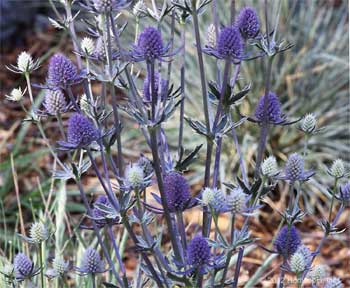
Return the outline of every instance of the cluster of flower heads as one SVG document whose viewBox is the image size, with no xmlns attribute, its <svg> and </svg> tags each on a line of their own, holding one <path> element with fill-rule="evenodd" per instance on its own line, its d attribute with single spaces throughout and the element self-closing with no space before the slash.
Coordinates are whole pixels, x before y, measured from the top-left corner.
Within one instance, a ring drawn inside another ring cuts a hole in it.
<svg viewBox="0 0 350 288">
<path fill-rule="evenodd" d="M 202 191 L 202 195 L 201 200 L 202 205 L 207 206 L 215 213 L 219 214 L 220 213 L 228 212 L 229 211 L 233 213 L 243 213 L 247 211 L 247 201 L 249 200 L 249 196 L 244 193 L 243 190 L 239 187 L 231 190 L 229 195 L 225 196 L 220 189 L 207 187 Z"/>
</svg>

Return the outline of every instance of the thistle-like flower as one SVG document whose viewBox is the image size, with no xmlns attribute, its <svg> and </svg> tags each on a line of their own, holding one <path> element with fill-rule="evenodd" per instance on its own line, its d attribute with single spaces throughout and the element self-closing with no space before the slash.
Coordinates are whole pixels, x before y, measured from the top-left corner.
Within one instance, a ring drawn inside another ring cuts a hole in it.
<svg viewBox="0 0 350 288">
<path fill-rule="evenodd" d="M 147 177 L 152 174 L 153 174 L 154 169 L 153 168 L 152 163 L 148 158 L 143 155 L 141 155 L 137 162 L 137 165 L 143 169 L 144 173 L 145 176 Z"/>
<path fill-rule="evenodd" d="M 301 125 L 300 123 L 300 128 L 304 133 L 308 134 L 312 134 L 316 129 L 317 122 L 316 118 L 314 114 L 307 114 L 302 120 Z"/>
<path fill-rule="evenodd" d="M 87 146 L 98 139 L 98 132 L 94 125 L 83 115 L 79 113 L 74 113 L 69 119 L 68 123 L 67 136 L 67 142 L 60 141 L 58 142 L 62 148 L 70 149 L 74 149 L 79 147 L 83 147 Z"/>
<path fill-rule="evenodd" d="M 79 80 L 78 72 L 76 66 L 72 62 L 72 61 L 62 54 L 58 53 L 51 57 L 49 64 L 48 73 L 48 80 L 47 78 L 48 85 L 54 89 L 61 88 L 65 88 L 75 83 Z"/>
<path fill-rule="evenodd" d="M 328 276 L 328 274 L 327 267 L 324 265 L 317 265 L 314 267 L 308 272 L 307 277 L 307 278 L 311 280 L 313 284 L 316 284 L 321 281 Z"/>
<path fill-rule="evenodd" d="M 133 50 L 131 54 L 131 59 L 136 62 L 145 60 L 149 62 L 153 62 L 156 60 L 161 60 L 172 55 L 166 53 L 169 51 L 169 44 L 164 46 L 162 37 L 160 32 L 155 28 L 151 27 L 147 27 L 140 34 L 138 38 L 137 45 L 133 45 Z"/>
<path fill-rule="evenodd" d="M 331 277 L 333 278 L 328 279 L 324 287 L 325 288 L 343 288 L 344 286 L 339 278 L 335 277 Z"/>
<path fill-rule="evenodd" d="M 242 9 L 241 9 L 239 14 L 237 18 L 236 24 L 240 31 L 244 39 L 250 39 L 254 38 L 258 35 L 260 28 L 260 22 L 257 14 L 255 10 L 251 7 L 246 7 Z"/>
<path fill-rule="evenodd" d="M 295 227 L 296 226 L 292 226 L 289 228 L 286 224 L 279 232 L 274 242 L 274 246 L 277 252 L 281 255 L 282 255 L 286 258 L 295 253 L 301 243 L 301 240 L 298 231 Z"/>
<path fill-rule="evenodd" d="M 190 193 L 189 186 L 184 176 L 179 173 L 175 172 L 170 172 L 164 176 L 164 191 L 166 198 L 167 205 L 171 213 L 172 212 L 183 211 L 189 207 L 191 203 L 191 197 Z"/>
<path fill-rule="evenodd" d="M 189 244 L 187 251 L 188 259 L 188 263 L 193 266 L 196 267 L 200 268 L 204 265 L 208 264 L 210 259 L 210 248 L 206 239 L 201 236 L 197 235 L 199 236 L 195 236 Z"/>
<path fill-rule="evenodd" d="M 299 274 L 309 270 L 312 262 L 312 256 L 310 251 L 306 246 L 302 245 L 300 245 L 295 253 L 291 256 L 290 263 L 290 267 L 291 271 L 297 274 Z"/>
<path fill-rule="evenodd" d="M 125 170 L 125 184 L 129 186 L 132 189 L 139 189 L 143 187 L 144 185 L 144 180 L 145 176 L 143 168 L 139 166 L 136 164 L 131 164 L 127 166 Z"/>
<path fill-rule="evenodd" d="M 22 100 L 24 95 L 25 95 L 27 89 L 26 88 L 23 92 L 20 86 L 19 88 L 15 88 L 11 91 L 10 95 L 5 95 L 6 99 L 11 101 L 18 102 Z"/>
<path fill-rule="evenodd" d="M 288 158 L 285 168 L 285 175 L 283 178 L 292 182 L 299 181 L 305 181 L 309 179 L 314 173 L 312 170 L 305 171 L 304 166 L 304 159 L 297 153 L 292 153 Z"/>
<path fill-rule="evenodd" d="M 217 40 L 215 49 L 208 46 L 208 47 L 203 48 L 203 52 L 220 59 L 230 60 L 231 62 L 238 63 L 243 59 L 244 45 L 240 32 L 236 26 L 226 27 L 220 30 L 219 36 Z"/>
<path fill-rule="evenodd" d="M 33 223 L 30 229 L 30 237 L 33 242 L 37 244 L 39 244 L 45 241 L 49 238 L 49 232 L 47 228 L 44 224 L 40 222 L 35 222 L 37 223 Z"/>
<path fill-rule="evenodd" d="M 28 74 L 35 70 L 39 68 L 39 61 L 34 61 L 31 55 L 28 53 L 24 51 L 20 53 L 17 58 L 17 64 L 15 65 L 11 65 L 8 67 L 6 68 L 8 69 L 12 72 L 20 74 Z"/>
<path fill-rule="evenodd" d="M 69 270 L 69 262 L 64 261 L 63 257 L 55 257 L 52 262 L 52 266 L 54 270 L 57 274 L 61 276 L 68 272 Z"/>
<path fill-rule="evenodd" d="M 215 213 L 220 213 L 225 212 L 228 210 L 226 197 L 225 196 L 220 189 L 207 187 L 203 190 L 202 195 L 202 197 L 201 201 L 203 205 L 209 206 Z"/>
<path fill-rule="evenodd" d="M 48 90 L 45 96 L 44 105 L 45 108 L 48 114 L 52 115 L 56 115 L 59 113 L 66 112 L 67 110 L 67 103 L 64 95 L 62 91 L 60 90 Z"/>
<path fill-rule="evenodd" d="M 330 167 L 329 173 L 330 175 L 337 179 L 339 179 L 345 176 L 346 172 L 345 173 L 344 161 L 343 163 L 342 159 L 336 159 L 332 164 L 331 169 Z"/>
<path fill-rule="evenodd" d="M 166 89 L 167 87 L 167 81 L 164 79 L 160 79 L 159 74 L 155 72 L 154 77 L 154 92 L 158 99 L 160 94 L 161 101 L 162 100 L 166 99 L 167 93 Z M 147 102 L 151 102 L 152 100 L 152 91 L 150 75 L 146 75 L 148 76 L 144 79 L 143 89 L 143 93 L 144 101 Z M 161 84 L 160 86 L 159 88 L 159 84 Z"/>
<path fill-rule="evenodd" d="M 239 187 L 232 190 L 231 190 L 230 194 L 226 197 L 227 205 L 228 209 L 233 213 L 242 213 L 246 208 L 247 198 L 248 200 L 247 196 L 240 187 Z"/>
<path fill-rule="evenodd" d="M 81 42 L 81 48 L 86 55 L 92 55 L 95 49 L 95 44 L 93 39 L 89 37 L 84 37 L 82 41 Z"/>
<path fill-rule="evenodd" d="M 103 273 L 107 270 L 105 268 L 105 264 L 101 259 L 101 258 L 99 254 L 94 248 L 90 247 L 88 247 L 84 253 L 82 259 L 81 263 L 81 267 L 76 267 L 77 271 L 83 274 L 92 274 Z"/>
<path fill-rule="evenodd" d="M 260 122 L 264 122 L 264 117 L 267 117 L 268 122 L 272 124 L 281 124 L 285 120 L 281 112 L 281 104 L 276 94 L 272 92 L 269 92 L 267 97 L 268 99 L 268 103 L 266 111 L 266 116 L 264 112 L 265 100 L 265 95 L 261 96 L 261 97 L 256 107 L 255 114 L 256 119 Z"/>
<path fill-rule="evenodd" d="M 16 276 L 17 281 L 22 281 L 26 279 L 29 279 L 37 275 L 39 269 L 35 269 L 34 267 L 34 263 L 23 253 L 19 253 L 15 256 L 14 261 L 14 268 Z"/>
<path fill-rule="evenodd" d="M 279 173 L 277 162 L 275 157 L 274 156 L 270 156 L 264 160 L 261 166 L 262 175 L 263 175 L 270 178 L 277 176 Z"/>
</svg>

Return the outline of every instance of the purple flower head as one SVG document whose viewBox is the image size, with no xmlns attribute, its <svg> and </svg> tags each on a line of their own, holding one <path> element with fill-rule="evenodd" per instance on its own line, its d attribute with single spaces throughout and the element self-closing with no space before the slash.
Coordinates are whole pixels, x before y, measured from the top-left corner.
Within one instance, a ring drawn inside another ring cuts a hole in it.
<svg viewBox="0 0 350 288">
<path fill-rule="evenodd" d="M 56 88 L 64 88 L 73 83 L 78 79 L 78 74 L 76 66 L 72 62 L 72 61 L 65 56 L 59 53 L 57 53 L 51 57 L 49 64 L 48 75 L 48 82 L 49 86 Z"/>
<path fill-rule="evenodd" d="M 154 86 L 155 92 L 158 99 L 158 95 L 161 95 L 161 100 L 164 100 L 166 96 L 167 81 L 165 79 L 161 79 L 161 83 L 160 92 L 159 89 L 159 81 L 160 83 L 159 75 L 160 74 L 156 73 L 154 75 Z M 152 96 L 151 89 L 152 91 L 150 75 L 146 75 L 148 76 L 144 79 L 143 90 L 144 101 L 147 102 L 153 101 L 152 100 Z"/>
<path fill-rule="evenodd" d="M 268 95 L 268 103 L 266 112 L 267 114 L 268 120 L 270 123 L 277 124 L 283 121 L 281 111 L 281 104 L 279 100 L 277 95 L 275 93 L 269 92 Z M 260 99 L 257 105 L 255 112 L 255 116 L 258 120 L 262 122 L 264 119 L 264 109 L 265 95 L 263 95 Z"/>
<path fill-rule="evenodd" d="M 14 261 L 14 269 L 16 274 L 16 278 L 21 279 L 29 278 L 33 276 L 34 265 L 32 261 L 23 253 L 19 253 L 15 256 Z"/>
<path fill-rule="evenodd" d="M 296 181 L 302 179 L 303 179 L 304 171 L 304 159 L 299 154 L 295 153 L 292 153 L 288 158 L 285 168 L 285 173 L 286 179 L 290 180 L 291 181 Z"/>
<path fill-rule="evenodd" d="M 187 251 L 188 259 L 188 263 L 196 267 L 208 264 L 210 259 L 210 248 L 206 239 L 199 235 L 195 236 L 189 244 Z"/>
<path fill-rule="evenodd" d="M 78 271 L 85 274 L 91 274 L 102 273 L 106 271 L 104 267 L 105 265 L 101 258 L 99 254 L 94 248 L 90 247 L 88 247 L 83 255 L 80 268 L 78 268 Z"/>
<path fill-rule="evenodd" d="M 62 91 L 60 90 L 48 90 L 48 91 L 45 96 L 44 105 L 45 108 L 48 113 L 52 115 L 57 115 L 55 114 L 63 112 L 65 111 L 67 107 L 67 103 L 64 95 Z"/>
<path fill-rule="evenodd" d="M 243 43 L 242 38 L 239 31 L 236 26 L 232 26 L 234 27 L 226 27 L 221 30 L 217 43 L 217 51 L 218 55 L 222 58 L 228 59 L 240 59 L 242 58 L 243 50 Z"/>
<path fill-rule="evenodd" d="M 68 143 L 72 144 L 76 146 L 85 146 L 98 139 L 98 132 L 90 120 L 83 115 L 79 113 L 74 113 L 69 119 L 68 124 L 68 128 L 67 137 Z"/>
<path fill-rule="evenodd" d="M 152 60 L 160 58 L 162 55 L 164 50 L 162 37 L 160 32 L 155 28 L 151 27 L 148 27 L 144 29 L 144 30 L 139 36 L 136 49 L 138 54 L 142 55 L 145 59 Z"/>
<path fill-rule="evenodd" d="M 340 189 L 340 200 L 345 203 L 350 203 L 350 182 L 347 182 L 347 183 L 341 186 Z"/>
<path fill-rule="evenodd" d="M 168 207 L 171 212 L 183 211 L 188 207 L 190 200 L 191 202 L 191 197 L 188 184 L 185 178 L 180 174 L 176 172 L 170 172 L 164 176 L 164 190 L 166 197 Z"/>
<path fill-rule="evenodd" d="M 241 10 L 237 18 L 237 20 L 236 24 L 240 31 L 242 35 L 245 39 L 251 39 L 256 37 L 259 32 L 260 28 L 260 22 L 257 14 L 255 10 L 251 7 L 246 7 L 242 9 Z"/>
<path fill-rule="evenodd" d="M 295 227 L 296 226 L 292 226 L 291 225 L 290 230 L 286 224 L 279 232 L 275 240 L 274 245 L 275 248 L 277 252 L 287 258 L 291 255 L 295 253 L 301 243 L 301 240 L 298 231 Z"/>
</svg>

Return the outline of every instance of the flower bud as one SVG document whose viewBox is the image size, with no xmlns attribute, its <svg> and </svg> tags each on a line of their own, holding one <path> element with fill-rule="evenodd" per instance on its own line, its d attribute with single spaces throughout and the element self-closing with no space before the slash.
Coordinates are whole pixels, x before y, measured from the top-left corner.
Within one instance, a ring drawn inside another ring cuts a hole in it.
<svg viewBox="0 0 350 288">
<path fill-rule="evenodd" d="M 267 96 L 268 100 L 268 105 L 266 111 L 266 116 L 269 122 L 277 124 L 278 123 L 282 121 L 281 104 L 278 97 L 275 93 L 271 92 L 269 92 Z M 263 121 L 265 116 L 265 95 L 261 96 L 255 110 L 255 116 L 259 121 Z"/>
<path fill-rule="evenodd" d="M 328 280 L 325 285 L 324 288 L 343 288 L 344 286 L 339 278 L 335 277 L 333 277 L 329 279 Z"/>
<path fill-rule="evenodd" d="M 10 100 L 11 101 L 18 102 L 22 100 L 26 90 L 23 91 L 23 93 L 20 87 L 19 88 L 15 88 L 11 91 L 10 95 L 6 95 L 6 99 Z"/>
<path fill-rule="evenodd" d="M 91 55 L 94 52 L 95 46 L 94 40 L 89 37 L 84 37 L 82 41 L 81 42 L 81 48 L 87 55 Z"/>
<path fill-rule="evenodd" d="M 246 207 L 247 196 L 240 187 L 235 189 L 233 189 L 229 195 L 227 197 L 227 205 L 230 210 L 234 213 L 239 213 L 243 211 Z"/>
<path fill-rule="evenodd" d="M 287 179 L 291 181 L 295 181 L 300 179 L 303 178 L 304 172 L 304 160 L 299 154 L 295 153 L 292 153 L 288 158 L 285 169 L 285 174 Z"/>
<path fill-rule="evenodd" d="M 144 173 L 143 169 L 139 166 L 134 164 L 135 165 L 130 165 L 126 168 L 125 173 L 126 182 L 127 182 L 130 187 L 135 188 L 140 188 L 142 185 L 144 181 Z"/>
<path fill-rule="evenodd" d="M 333 162 L 333 163 L 330 170 L 330 174 L 334 177 L 339 179 L 340 178 L 344 177 L 345 173 L 345 169 L 344 164 L 342 160 L 343 159 L 338 159 Z"/>
<path fill-rule="evenodd" d="M 290 265 L 291 271 L 297 274 L 299 274 L 302 272 L 306 269 L 306 265 L 304 257 L 305 256 L 301 253 L 297 252 L 293 254 L 290 261 Z"/>
<path fill-rule="evenodd" d="M 20 253 L 16 255 L 14 259 L 14 268 L 16 275 L 17 278 L 25 278 L 30 277 L 33 271 L 33 263 L 24 253 Z"/>
<path fill-rule="evenodd" d="M 213 48 L 215 48 L 217 43 L 216 34 L 216 29 L 214 24 L 210 24 L 207 30 L 207 46 Z"/>
<path fill-rule="evenodd" d="M 262 173 L 264 176 L 271 177 L 275 176 L 279 173 L 278 169 L 277 162 L 274 156 L 270 156 L 264 160 L 261 166 Z"/>
<path fill-rule="evenodd" d="M 34 66 L 33 61 L 33 60 L 30 54 L 24 51 L 18 56 L 17 61 L 17 68 L 22 72 L 26 72 L 30 71 L 33 67 Z"/>
<path fill-rule="evenodd" d="M 307 277 L 313 282 L 311 283 L 316 283 L 322 280 L 328 276 L 327 269 L 325 265 L 317 265 L 311 269 L 307 275 Z"/>
<path fill-rule="evenodd" d="M 44 224 L 40 222 L 35 222 L 37 223 L 33 223 L 30 229 L 30 238 L 36 243 L 40 243 L 45 241 L 49 238 L 49 234 L 48 230 Z"/>
<path fill-rule="evenodd" d="M 48 113 L 52 115 L 63 112 L 67 105 L 67 103 L 64 95 L 62 91 L 60 90 L 49 90 L 46 94 L 45 96 L 44 105 Z"/>
<path fill-rule="evenodd" d="M 90 111 L 89 104 L 87 97 L 87 96 L 88 95 L 85 94 L 81 95 L 79 103 L 80 104 L 80 108 L 84 113 L 88 115 Z"/>
<path fill-rule="evenodd" d="M 314 114 L 307 114 L 303 119 L 300 127 L 302 131 L 304 131 L 306 133 L 311 133 L 315 130 L 317 122 L 316 118 Z"/>
<path fill-rule="evenodd" d="M 202 202 L 203 204 L 208 206 L 214 210 L 216 212 L 221 212 L 227 208 L 226 198 L 225 196 L 220 189 L 206 187 L 203 192 L 202 195 Z"/>
<path fill-rule="evenodd" d="M 100 257 L 99 253 L 93 248 L 92 247 L 88 247 L 83 255 L 82 261 L 81 264 L 80 271 L 84 273 L 93 274 L 100 273 L 104 271 L 104 264 Z"/>
<path fill-rule="evenodd" d="M 69 263 L 64 261 L 65 260 L 61 257 L 55 257 L 52 262 L 52 266 L 56 273 L 60 275 L 62 275 L 69 271 Z"/>
</svg>

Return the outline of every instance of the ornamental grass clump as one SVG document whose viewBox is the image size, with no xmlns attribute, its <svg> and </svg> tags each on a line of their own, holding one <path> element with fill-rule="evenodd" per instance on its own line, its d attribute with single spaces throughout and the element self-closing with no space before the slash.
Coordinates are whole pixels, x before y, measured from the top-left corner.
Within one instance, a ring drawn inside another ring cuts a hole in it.
<svg viewBox="0 0 350 288">
<path fill-rule="evenodd" d="M 290 4 L 272 0 L 256 7 L 243 7 L 242 1 L 178 1 L 82 0 L 49 2 L 54 10 L 50 23 L 72 41 L 63 49 L 58 46 L 46 65 L 27 52 L 20 53 L 16 64 L 8 67 L 10 71 L 23 75 L 25 79 L 5 97 L 13 105 L 20 105 L 26 115 L 25 122 L 36 126 L 39 135 L 49 154 L 41 165 L 50 168 L 51 179 L 36 183 L 35 190 L 30 196 L 43 202 L 27 201 L 26 195 L 18 195 L 19 237 L 6 244 L 3 255 L 10 260 L 2 271 L 5 281 L 15 287 L 107 287 L 111 288 L 146 287 L 254 287 L 263 286 L 283 288 L 292 276 L 299 288 L 308 285 L 342 288 L 342 279 L 328 278 L 327 269 L 318 258 L 327 239 L 343 232 L 343 227 L 338 225 L 349 205 L 350 191 L 346 159 L 328 159 L 328 169 L 316 164 L 312 152 L 318 148 L 315 138 L 324 132 L 322 115 L 316 111 L 302 111 L 285 99 L 285 92 L 272 85 L 277 81 L 284 82 L 284 90 L 289 90 L 292 77 L 310 77 L 329 66 L 318 66 L 309 73 L 277 78 L 272 76 L 277 66 L 283 66 L 282 55 L 289 55 L 291 49 L 299 49 L 299 43 L 291 43 L 288 34 L 280 33 L 280 25 L 299 30 L 304 23 L 291 27 L 281 21 L 281 9 Z M 47 72 L 46 83 L 42 85 L 32 83 L 33 76 L 40 67 Z M 11 161 L 17 193 L 22 188 L 17 185 L 16 169 L 30 163 L 25 157 L 22 163 Z M 310 182 L 317 184 L 318 196 L 312 197 L 312 203 L 321 208 L 321 214 L 312 210 Z M 253 64 L 262 66 L 264 85 L 256 73 L 247 73 Z M 308 228 L 316 225 L 320 228 L 317 235 L 310 240 Z M 265 258 L 247 262 L 245 256 Z M 270 270 L 276 272 L 271 279 L 264 279 Z M 257 231 L 260 223 L 265 224 L 264 233 Z M 217 9 L 222 2 L 227 6 L 224 12 Z M 298 140 L 289 140 L 292 133 L 298 134 Z M 202 44 L 203 31 L 207 31 L 207 40 Z M 317 182 L 318 176 L 326 178 L 324 184 Z M 331 55 L 319 52 L 328 61 Z M 230 149 L 230 157 L 225 157 L 225 149 Z M 13 156 L 22 151 L 16 147 Z M 230 13 L 230 21 L 223 16 Z M 335 149 L 330 142 L 327 149 Z"/>
</svg>

